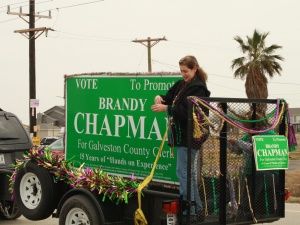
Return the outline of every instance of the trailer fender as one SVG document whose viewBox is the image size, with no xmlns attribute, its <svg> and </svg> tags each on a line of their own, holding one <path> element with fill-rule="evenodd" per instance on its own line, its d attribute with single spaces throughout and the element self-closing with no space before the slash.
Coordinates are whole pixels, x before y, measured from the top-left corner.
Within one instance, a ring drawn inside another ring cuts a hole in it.
<svg viewBox="0 0 300 225">
<path fill-rule="evenodd" d="M 66 200 L 75 195 L 82 194 L 80 195 L 84 195 L 90 199 L 93 203 L 97 210 L 103 218 L 104 219 L 103 213 L 100 205 L 98 201 L 94 195 L 89 191 L 83 188 L 75 188 L 68 191 L 68 192 L 63 195 L 63 196 L 60 200 L 58 204 L 57 209 L 55 213 L 53 213 L 53 217 L 58 218 L 59 218 L 61 211 L 62 207 Z"/>
</svg>

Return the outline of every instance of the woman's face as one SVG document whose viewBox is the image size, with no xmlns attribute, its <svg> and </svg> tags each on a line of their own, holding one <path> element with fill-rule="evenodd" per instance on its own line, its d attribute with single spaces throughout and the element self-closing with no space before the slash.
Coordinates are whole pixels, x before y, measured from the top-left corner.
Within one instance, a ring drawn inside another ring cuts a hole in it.
<svg viewBox="0 0 300 225">
<path fill-rule="evenodd" d="M 188 67 L 184 65 L 180 65 L 180 68 L 181 74 L 185 82 L 188 82 L 195 76 L 196 70 L 195 66 L 193 69 L 189 69 Z"/>
</svg>

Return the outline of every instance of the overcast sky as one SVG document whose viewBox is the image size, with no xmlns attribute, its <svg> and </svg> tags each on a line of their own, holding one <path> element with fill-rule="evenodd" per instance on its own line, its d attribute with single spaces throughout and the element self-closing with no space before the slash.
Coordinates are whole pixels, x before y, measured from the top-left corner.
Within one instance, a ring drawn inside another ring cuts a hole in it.
<svg viewBox="0 0 300 225">
<path fill-rule="evenodd" d="M 102 1 L 88 0 L 36 0 L 36 11 L 43 15 L 48 15 L 50 9 L 52 19 L 41 19 L 36 21 L 36 27 L 47 27 L 56 30 L 41 35 L 36 41 L 36 95 L 40 102 L 37 112 L 44 112 L 56 105 L 64 105 L 64 75 L 68 75 L 89 72 L 147 72 L 147 49 L 143 44 L 131 42 L 136 39 L 157 38 L 166 37 L 167 41 L 161 41 L 152 48 L 152 72 L 178 72 L 178 60 L 186 55 L 191 54 L 196 56 L 200 64 L 209 76 L 208 85 L 213 97 L 246 97 L 244 87 L 244 81 L 233 78 L 233 70 L 231 70 L 231 60 L 242 56 L 238 44 L 233 38 L 238 35 L 245 40 L 246 36 L 251 36 L 255 28 L 262 32 L 269 32 L 266 42 L 267 47 L 275 43 L 284 47 L 276 53 L 284 57 L 285 61 L 280 63 L 283 69 L 282 75 L 269 80 L 269 99 L 285 98 L 291 108 L 300 107 L 300 81 L 299 77 L 300 51 L 300 0 L 292 0 L 177 0 L 106 0 Z M 7 15 L 7 5 L 11 5 L 11 12 L 19 12 L 20 5 L 24 14 L 29 12 L 29 0 L 0 0 L 1 55 L 0 72 L 1 85 L 0 90 L 0 108 L 17 114 L 25 124 L 29 124 L 29 59 L 28 54 L 29 40 L 20 34 L 14 33 L 15 30 L 28 29 L 28 24 L 16 15 Z"/>
</svg>

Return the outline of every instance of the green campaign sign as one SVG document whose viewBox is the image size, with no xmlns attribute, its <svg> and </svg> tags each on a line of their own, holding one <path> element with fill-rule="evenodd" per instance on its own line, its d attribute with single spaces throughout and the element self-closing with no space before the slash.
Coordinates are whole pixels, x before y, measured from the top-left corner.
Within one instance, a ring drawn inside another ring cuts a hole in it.
<svg viewBox="0 0 300 225">
<path fill-rule="evenodd" d="M 251 137 L 253 140 L 254 154 L 256 165 L 256 169 L 259 170 L 271 170 L 284 169 L 288 169 L 289 157 L 289 151 L 287 139 L 285 136 L 281 135 L 259 135 Z"/>
<path fill-rule="evenodd" d="M 84 167 L 97 168 L 101 168 L 106 172 L 127 177 L 134 176 L 139 178 L 143 178 L 149 175 L 160 147 L 167 125 L 166 113 L 153 113 L 150 106 L 154 104 L 154 97 L 159 94 L 165 94 L 167 91 L 182 76 L 126 76 L 84 75 L 82 76 L 71 76 L 66 78 L 66 159 L 72 159 L 75 166 L 81 166 L 84 162 Z M 155 171 L 154 180 L 170 183 L 178 182 L 175 171 L 176 167 L 176 152 L 165 142 Z"/>
</svg>

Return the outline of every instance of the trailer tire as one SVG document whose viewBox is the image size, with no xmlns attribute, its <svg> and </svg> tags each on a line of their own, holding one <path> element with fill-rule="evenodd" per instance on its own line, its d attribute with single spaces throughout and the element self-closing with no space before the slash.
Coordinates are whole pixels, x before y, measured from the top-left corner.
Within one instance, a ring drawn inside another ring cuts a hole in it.
<svg viewBox="0 0 300 225">
<path fill-rule="evenodd" d="M 48 218 L 53 212 L 56 206 L 58 197 L 57 187 L 54 183 L 53 175 L 44 167 L 40 166 L 34 161 L 28 161 L 17 171 L 15 183 L 14 188 L 15 200 L 23 216 L 30 220 L 42 220 Z"/>
<path fill-rule="evenodd" d="M 95 207 L 94 202 L 88 197 L 84 195 L 80 194 L 73 196 L 66 200 L 62 207 L 59 218 L 59 225 L 79 224 L 100 225 L 104 225 L 104 217 L 102 211 L 99 211 L 98 207 Z"/>
</svg>

